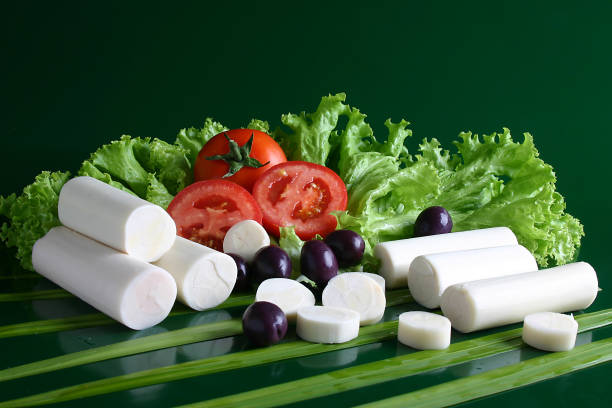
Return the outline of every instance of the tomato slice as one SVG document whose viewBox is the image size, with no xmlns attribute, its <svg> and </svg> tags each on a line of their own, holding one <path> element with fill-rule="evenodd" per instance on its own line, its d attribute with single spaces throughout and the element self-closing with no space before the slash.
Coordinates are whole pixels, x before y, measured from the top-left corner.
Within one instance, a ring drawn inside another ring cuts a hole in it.
<svg viewBox="0 0 612 408">
<path fill-rule="evenodd" d="M 336 229 L 337 219 L 329 212 L 345 210 L 347 202 L 347 191 L 343 181 L 338 175 L 328 168 L 313 163 L 298 161 L 289 161 L 275 166 L 266 171 L 256 182 L 253 188 L 253 195 L 263 213 L 263 225 L 272 235 L 279 236 L 279 227 L 295 225 L 295 232 L 301 239 L 306 240 L 312 239 L 318 234 L 324 236 Z"/>
<path fill-rule="evenodd" d="M 235 183 L 226 180 L 219 179 L 196 182 L 179 192 L 169 205 L 167 211 L 174 220 L 177 228 L 177 235 L 223 252 L 223 240 L 228 229 L 238 222 L 247 219 L 251 219 L 262 223 L 262 213 L 253 197 L 247 190 Z"/>
</svg>

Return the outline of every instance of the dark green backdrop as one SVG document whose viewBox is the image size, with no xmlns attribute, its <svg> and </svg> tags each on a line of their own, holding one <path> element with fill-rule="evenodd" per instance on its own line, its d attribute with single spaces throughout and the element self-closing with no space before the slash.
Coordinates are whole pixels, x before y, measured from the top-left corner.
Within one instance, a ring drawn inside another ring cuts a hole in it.
<svg viewBox="0 0 612 408">
<path fill-rule="evenodd" d="M 77 170 L 81 161 L 102 144 L 126 134 L 158 137 L 171 142 L 180 127 L 199 126 L 208 115 L 231 127 L 243 126 L 254 116 L 278 125 L 281 113 L 314 109 L 323 94 L 346 91 L 349 103 L 367 114 L 376 132 L 387 117 L 412 121 L 413 147 L 422 137 L 437 137 L 447 145 L 463 129 L 485 134 L 508 126 L 518 139 L 524 130 L 532 133 L 542 158 L 555 167 L 559 191 L 566 197 L 568 210 L 584 223 L 586 234 L 580 256 L 598 270 L 602 292 L 593 310 L 612 306 L 609 237 L 612 196 L 609 185 L 612 143 L 609 124 L 612 111 L 612 3 L 608 1 L 559 2 L 391 2 L 378 0 L 370 2 L 310 2 L 299 5 L 247 2 L 181 2 L 176 4 L 116 2 L 19 2 L 2 6 L 2 40 L 0 134 L 2 146 L 0 195 L 20 190 L 42 170 Z M 581 402 L 578 391 L 593 393 L 590 404 L 609 399 L 606 389 L 612 370 L 608 365 L 472 404 L 472 406 L 534 404 L 533 395 L 554 395 L 562 388 L 571 390 L 562 399 Z"/>
</svg>

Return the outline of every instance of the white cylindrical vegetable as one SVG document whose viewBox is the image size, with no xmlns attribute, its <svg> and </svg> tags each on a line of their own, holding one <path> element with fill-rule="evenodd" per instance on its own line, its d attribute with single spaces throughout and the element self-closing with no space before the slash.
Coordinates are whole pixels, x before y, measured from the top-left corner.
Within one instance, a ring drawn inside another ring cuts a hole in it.
<svg viewBox="0 0 612 408">
<path fill-rule="evenodd" d="M 421 350 L 430 350 L 428 349 L 438 350 L 447 348 L 450 344 L 451 334 L 451 324 L 448 318 L 430 312 L 414 311 L 406 312 L 399 315 L 398 324 L 398 340 L 403 344 Z"/>
<path fill-rule="evenodd" d="M 58 215 L 61 223 L 69 228 L 118 250 L 148 262 L 156 261 L 173 245 L 176 235 L 176 227 L 174 222 L 165 210 L 160 207 L 91 177 L 82 176 L 71 179 L 63 187 L 59 194 Z"/>
<path fill-rule="evenodd" d="M 376 323 L 382 319 L 385 310 L 386 302 L 385 294 L 379 285 L 371 278 L 359 273 L 341 273 L 330 280 L 323 291 L 322 296 L 322 305 L 343 308 L 354 310 L 360 314 L 360 325 L 367 325 Z"/>
<path fill-rule="evenodd" d="M 240 256 L 247 262 L 252 262 L 257 251 L 262 248 L 270 245 L 270 238 L 263 226 L 256 221 L 252 220 L 243 220 L 233 225 L 226 233 L 223 243 L 223 251 L 226 253 L 232 253 Z"/>
<path fill-rule="evenodd" d="M 568 351 L 574 348 L 577 336 L 578 324 L 573 317 L 574 316 L 551 312 L 539 312 L 525 316 L 522 335 L 523 341 L 532 347 L 547 351 Z"/>
<path fill-rule="evenodd" d="M 236 282 L 237 276 L 237 269 L 235 261 L 228 255 L 181 237 L 177 237 L 173 246 L 155 264 L 169 272 L 175 279 L 178 291 L 178 299 L 187 306 L 199 311 L 214 307 L 225 301 L 231 293 Z"/>
<path fill-rule="evenodd" d="M 322 306 L 307 306 L 299 309 L 297 313 L 296 333 L 301 338 L 307 341 L 317 343 L 343 343 L 351 340 L 358 336 L 360 318 L 358 313 L 352 310 L 341 308 Z"/>
<path fill-rule="evenodd" d="M 156 325 L 168 315 L 175 301 L 177 290 L 175 282 L 171 275 L 163 269 L 117 251 L 64 227 L 55 227 L 35 243 L 32 253 L 32 259 L 35 270 L 47 278 L 107 315 L 133 329 L 140 330 Z"/>
<path fill-rule="evenodd" d="M 375 273 L 361 272 L 350 272 L 353 273 L 357 273 L 370 278 L 374 280 L 381 288 L 384 293 L 386 289 L 385 286 L 385 279 L 380 275 Z"/>
<path fill-rule="evenodd" d="M 289 321 L 295 321 L 297 316 L 297 311 L 302 307 L 315 305 L 315 298 L 312 292 L 303 285 L 296 281 L 291 279 L 281 278 L 271 278 L 263 281 L 257 289 L 255 301 L 266 301 L 274 304 L 281 308 Z"/>
<path fill-rule="evenodd" d="M 436 308 L 440 306 L 440 298 L 445 289 L 454 284 L 489 278 L 516 274 L 539 270 L 536 261 L 532 254 L 525 247 L 518 245 L 505 246 L 430 254 L 416 257 L 409 268 L 408 285 L 411 294 L 416 301 L 427 308 Z"/>
<path fill-rule="evenodd" d="M 578 262 L 548 269 L 520 274 L 456 284 L 447 288 L 441 298 L 442 311 L 451 321 L 453 328 L 465 333 L 522 321 L 528 314 L 545 311 L 551 311 L 560 313 L 583 309 L 591 305 L 597 295 L 598 283 L 595 271 L 588 263 Z"/>
<path fill-rule="evenodd" d="M 394 288 L 406 286 L 410 265 L 417 256 L 428 254 L 462 250 L 510 245 L 517 245 L 517 239 L 513 232 L 507 227 L 491 228 L 435 235 L 385 242 L 377 244 L 374 249 L 375 256 L 381 260 L 381 266 L 379 272 L 385 279 L 388 288 Z"/>
</svg>

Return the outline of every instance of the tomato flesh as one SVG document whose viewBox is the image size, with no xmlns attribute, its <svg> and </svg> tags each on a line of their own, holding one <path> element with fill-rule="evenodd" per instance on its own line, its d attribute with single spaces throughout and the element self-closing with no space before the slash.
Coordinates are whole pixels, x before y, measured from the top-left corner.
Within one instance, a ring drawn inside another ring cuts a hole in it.
<svg viewBox="0 0 612 408">
<path fill-rule="evenodd" d="M 296 203 L 292 214 L 293 218 L 298 218 L 303 221 L 320 216 L 328 207 L 331 199 L 331 194 L 323 181 L 315 178 L 303 187 L 303 193 L 300 198 L 302 199 Z"/>
<path fill-rule="evenodd" d="M 346 210 L 347 194 L 345 185 L 338 175 L 326 167 L 307 162 L 289 161 L 275 166 L 265 172 L 255 184 L 253 188 L 253 195 L 262 210 L 264 227 L 273 235 L 279 236 L 279 227 L 294 226 L 296 234 L 302 239 L 308 240 L 314 238 L 318 234 L 324 236 L 336 229 L 336 219 L 330 212 L 335 211 Z"/>
<path fill-rule="evenodd" d="M 238 222 L 247 219 L 252 219 L 260 223 L 262 222 L 262 214 L 256 202 L 249 192 L 235 183 L 224 180 L 206 180 L 191 185 L 179 192 L 170 204 L 167 211 L 175 221 L 177 228 L 177 235 L 191 240 L 219 251 L 223 251 L 223 240 L 228 229 Z"/>
</svg>

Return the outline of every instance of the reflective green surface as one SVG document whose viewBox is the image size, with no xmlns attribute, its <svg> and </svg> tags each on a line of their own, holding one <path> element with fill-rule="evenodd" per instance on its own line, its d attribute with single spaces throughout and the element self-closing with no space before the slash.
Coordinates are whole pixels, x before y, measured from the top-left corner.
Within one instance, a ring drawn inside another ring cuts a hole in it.
<svg viewBox="0 0 612 408">
<path fill-rule="evenodd" d="M 554 2 L 497 2 L 400 5 L 395 2 L 311 2 L 305 6 L 241 3 L 183 3 L 179 6 L 147 3 L 139 4 L 22 3 L 4 8 L 2 82 L 0 195 L 21 190 L 42 170 L 76 170 L 84 159 L 100 145 L 127 133 L 137 136 L 153 136 L 172 141 L 179 128 L 200 125 L 208 115 L 232 127 L 243 126 L 254 116 L 278 125 L 281 113 L 313 109 L 323 94 L 346 91 L 348 102 L 365 112 L 376 133 L 386 118 L 411 120 L 414 135 L 408 146 L 414 146 L 424 137 L 437 137 L 446 146 L 464 129 L 487 134 L 507 125 L 517 138 L 523 130 L 531 132 L 543 159 L 555 167 L 558 189 L 566 198 L 569 212 L 583 221 L 586 234 L 579 257 L 595 266 L 602 290 L 588 312 L 612 307 L 612 277 L 608 235 L 612 198 L 609 185 L 611 140 L 608 126 L 612 104 L 611 4 L 605 1 L 561 4 Z M 1 336 L 6 325 L 95 314 L 95 310 L 75 298 L 8 301 L 8 293 L 55 290 L 44 278 L 0 279 L 0 369 L 124 341 L 239 317 L 244 307 L 174 315 L 150 330 L 135 332 L 114 323 L 34 334 Z M 57 406 L 164 406 L 184 404 L 244 392 L 412 353 L 390 338 L 335 351 L 146 386 L 63 403 Z M 241 335 L 141 353 L 0 383 L 0 401 L 121 375 L 249 350 L 249 345 Z M 608 387 L 612 365 L 608 363 L 464 404 L 472 407 L 562 405 L 605 406 L 610 400 Z M 386 398 L 465 377 L 547 354 L 524 348 L 436 370 L 291 404 L 295 406 L 349 406 Z M 18 275 L 22 272 L 7 249 L 0 248 L 0 276 Z M 600 328 L 580 334 L 579 342 L 587 343 L 612 337 L 611 328 Z M 392 322 L 401 312 L 418 307 L 408 303 L 389 307 L 385 319 Z M 453 343 L 511 329 L 517 325 L 465 336 L 454 332 Z M 286 342 L 296 340 L 293 327 Z"/>
</svg>

